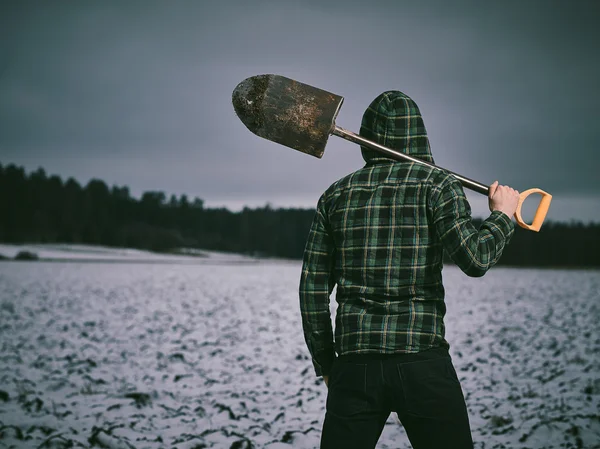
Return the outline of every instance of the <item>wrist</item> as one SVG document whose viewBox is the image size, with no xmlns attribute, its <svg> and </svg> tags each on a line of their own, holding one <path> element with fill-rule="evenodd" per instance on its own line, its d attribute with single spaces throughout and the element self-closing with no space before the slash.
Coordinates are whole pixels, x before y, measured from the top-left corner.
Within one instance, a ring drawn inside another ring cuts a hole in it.
<svg viewBox="0 0 600 449">
<path fill-rule="evenodd" d="M 508 211 L 507 211 L 503 209 L 494 209 L 493 212 L 498 212 L 502 213 L 508 217 L 510 219 L 511 219 L 513 214 Z"/>
</svg>

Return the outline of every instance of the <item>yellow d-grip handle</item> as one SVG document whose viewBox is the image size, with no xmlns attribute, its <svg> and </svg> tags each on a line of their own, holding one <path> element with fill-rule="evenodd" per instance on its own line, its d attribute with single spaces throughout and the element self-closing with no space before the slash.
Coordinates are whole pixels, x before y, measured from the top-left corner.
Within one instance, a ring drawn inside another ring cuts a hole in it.
<svg viewBox="0 0 600 449">
<path fill-rule="evenodd" d="M 552 195 L 538 188 L 532 188 L 521 193 L 515 214 L 515 218 L 518 224 L 523 228 L 537 232 L 539 231 L 543 223 L 549 209 L 552 198 Z M 521 210 L 524 200 L 530 195 L 538 192 L 542 196 L 534 217 L 532 224 L 530 225 L 524 222 L 521 215 Z"/>
</svg>

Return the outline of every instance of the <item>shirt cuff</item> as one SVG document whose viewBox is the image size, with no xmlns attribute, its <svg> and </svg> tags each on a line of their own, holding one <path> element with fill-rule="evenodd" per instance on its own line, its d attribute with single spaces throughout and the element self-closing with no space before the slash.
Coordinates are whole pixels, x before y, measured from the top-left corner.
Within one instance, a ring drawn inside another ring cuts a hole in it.
<svg viewBox="0 0 600 449">
<path fill-rule="evenodd" d="M 490 214 L 489 219 L 493 220 L 494 223 L 502 233 L 508 243 L 514 232 L 515 226 L 513 222 L 510 217 L 503 212 L 496 210 Z"/>
</svg>

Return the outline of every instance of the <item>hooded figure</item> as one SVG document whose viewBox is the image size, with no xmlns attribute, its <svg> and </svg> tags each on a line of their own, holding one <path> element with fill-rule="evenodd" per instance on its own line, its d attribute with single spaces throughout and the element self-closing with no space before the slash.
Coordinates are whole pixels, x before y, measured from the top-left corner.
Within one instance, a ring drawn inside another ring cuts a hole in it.
<svg viewBox="0 0 600 449">
<path fill-rule="evenodd" d="M 448 172 L 412 162 L 397 161 L 363 147 L 362 153 L 367 165 L 331 185 L 320 198 L 305 248 L 300 285 L 300 304 L 304 334 L 317 376 L 323 376 L 328 388 L 326 413 L 321 442 L 321 448 L 374 448 L 389 414 L 396 411 L 414 448 L 450 447 L 457 449 L 472 447 L 468 416 L 462 391 L 448 351 L 449 345 L 445 338 L 444 316 L 446 311 L 442 281 L 443 251 L 447 252 L 454 262 L 469 276 L 481 276 L 497 262 L 515 230 L 508 214 L 495 209 L 478 230 L 472 225 L 469 205 L 460 182 Z M 381 93 L 370 105 L 363 115 L 360 133 L 364 138 L 434 164 L 422 116 L 414 101 L 398 90 Z M 334 339 L 329 306 L 330 295 L 335 285 L 338 304 Z"/>
<path fill-rule="evenodd" d="M 367 139 L 389 148 L 397 150 L 430 163 L 434 163 L 424 123 L 417 105 L 411 98 L 399 91 L 387 91 L 378 96 L 368 107 L 363 116 L 359 134 Z M 391 160 L 384 155 L 373 150 L 361 147 L 363 157 L 367 163 L 375 163 L 383 159 Z"/>
</svg>

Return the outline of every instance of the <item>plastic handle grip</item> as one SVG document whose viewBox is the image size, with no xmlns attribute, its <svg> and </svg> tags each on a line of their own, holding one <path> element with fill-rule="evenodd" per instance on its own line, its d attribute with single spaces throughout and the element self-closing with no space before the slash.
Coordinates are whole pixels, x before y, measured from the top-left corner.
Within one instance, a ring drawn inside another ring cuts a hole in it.
<svg viewBox="0 0 600 449">
<path fill-rule="evenodd" d="M 518 224 L 523 228 L 537 232 L 539 231 L 544 221 L 550 206 L 552 195 L 538 188 L 532 188 L 521 193 L 515 214 L 515 218 Z M 530 195 L 535 193 L 539 193 L 542 196 L 534 217 L 532 224 L 528 224 L 523 221 L 521 214 L 522 205 L 525 199 Z"/>
</svg>

